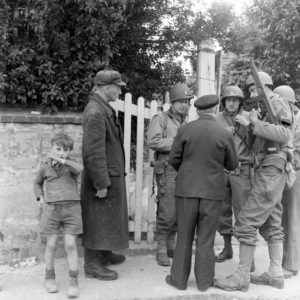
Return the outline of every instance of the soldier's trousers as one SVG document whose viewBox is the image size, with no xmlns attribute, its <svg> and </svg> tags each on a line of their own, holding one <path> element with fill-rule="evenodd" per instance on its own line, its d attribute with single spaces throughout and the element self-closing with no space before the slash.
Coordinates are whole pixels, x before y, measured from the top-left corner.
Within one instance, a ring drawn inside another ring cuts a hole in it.
<svg viewBox="0 0 300 300">
<path fill-rule="evenodd" d="M 177 232 L 177 242 L 171 270 L 171 274 L 172 278 L 178 287 L 186 288 L 191 268 L 192 248 L 195 232 L 197 233 L 195 264 L 195 275 L 198 289 L 204 289 L 211 285 L 214 279 L 215 269 L 214 240 L 222 204 L 221 201 L 195 198 L 186 198 L 176 197 Z"/>
<path fill-rule="evenodd" d="M 282 208 L 281 200 L 287 177 L 285 170 L 285 164 L 283 161 L 282 164 L 265 166 L 260 166 L 256 171 L 254 180 L 250 194 L 245 204 L 238 215 L 235 225 L 235 234 L 240 243 L 255 246 L 257 239 L 257 228 L 265 240 L 272 243 L 284 240 L 283 239 L 283 231 L 281 226 Z"/>
<path fill-rule="evenodd" d="M 157 216 L 156 221 L 156 226 L 157 232 L 163 232 L 167 233 L 176 231 L 176 225 L 175 190 L 175 181 L 177 173 L 175 169 L 170 165 L 166 166 L 163 175 L 156 175 L 156 180 L 158 188 L 158 197 L 159 199 Z"/>
<path fill-rule="evenodd" d="M 283 207 L 282 223 L 284 234 L 284 250 L 282 267 L 288 270 L 295 271 L 300 270 L 300 170 L 298 170 L 296 176 L 296 180 L 292 188 L 284 191 L 282 203 Z"/>
<path fill-rule="evenodd" d="M 249 164 L 241 168 L 238 174 L 226 173 L 226 194 L 222 203 L 222 209 L 218 227 L 218 232 L 222 235 L 233 235 L 234 232 L 233 227 L 233 212 L 236 220 L 236 217 L 247 200 L 251 190 L 251 177 Z"/>
</svg>

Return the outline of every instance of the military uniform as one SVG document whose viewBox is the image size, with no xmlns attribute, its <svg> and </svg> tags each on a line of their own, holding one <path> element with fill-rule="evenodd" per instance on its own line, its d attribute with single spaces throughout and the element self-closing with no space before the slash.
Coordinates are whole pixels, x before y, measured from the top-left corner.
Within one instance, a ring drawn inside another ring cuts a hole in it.
<svg viewBox="0 0 300 300">
<path fill-rule="evenodd" d="M 277 125 L 269 123 L 267 119 L 263 121 L 258 120 L 253 127 L 253 133 L 256 137 L 252 150 L 256 153 L 257 163 L 253 185 L 249 196 L 245 204 L 242 208 L 237 218 L 235 225 L 235 234 L 240 243 L 240 262 L 238 268 L 235 273 L 223 280 L 216 280 L 215 285 L 227 290 L 240 290 L 245 291 L 249 288 L 250 274 L 250 268 L 254 253 L 257 239 L 257 228 L 263 237 L 268 243 L 270 259 L 270 266 L 268 272 L 264 273 L 259 276 L 251 275 L 251 283 L 268 284 L 278 288 L 283 288 L 283 277 L 281 265 L 282 253 L 283 231 L 281 226 L 282 208 L 281 201 L 284 188 L 286 184 L 287 177 L 286 166 L 287 160 L 291 159 L 292 147 L 292 134 L 293 112 L 288 102 L 273 94 L 270 99 L 270 104 L 273 108 L 280 123 Z"/>
<path fill-rule="evenodd" d="M 294 151 L 294 162 L 293 164 L 296 171 L 296 179 L 292 188 L 284 190 L 282 203 L 283 207 L 282 224 L 283 229 L 284 233 L 284 245 L 283 258 L 282 265 L 284 269 L 290 271 L 290 275 L 295 274 L 300 268 L 300 200 L 299 202 L 300 194 L 300 112 L 298 111 L 295 116 L 294 132 L 293 143 L 295 148 Z"/>
<path fill-rule="evenodd" d="M 148 131 L 148 142 L 151 149 L 155 151 L 154 172 L 158 190 L 158 206 L 156 222 L 156 227 L 158 244 L 157 253 L 167 253 L 167 249 L 171 257 L 175 247 L 176 223 L 175 198 L 174 192 L 175 190 L 175 180 L 177 173 L 172 166 L 168 164 L 169 153 L 176 135 L 179 127 L 186 123 L 185 118 L 174 113 L 171 107 L 168 111 L 160 113 L 153 117 L 150 123 Z"/>
<path fill-rule="evenodd" d="M 247 128 L 238 123 L 225 111 L 217 113 L 217 122 L 224 128 L 234 132 L 233 134 L 235 146 L 239 160 L 239 167 L 235 170 L 230 172 L 225 170 L 226 174 L 226 193 L 222 205 L 222 211 L 218 230 L 221 235 L 233 235 L 232 214 L 232 208 L 236 218 L 241 208 L 244 204 L 249 195 L 251 188 L 251 177 L 252 159 L 250 149 L 249 132 Z M 248 112 L 242 110 L 238 113 L 248 119 L 249 119 Z"/>
</svg>

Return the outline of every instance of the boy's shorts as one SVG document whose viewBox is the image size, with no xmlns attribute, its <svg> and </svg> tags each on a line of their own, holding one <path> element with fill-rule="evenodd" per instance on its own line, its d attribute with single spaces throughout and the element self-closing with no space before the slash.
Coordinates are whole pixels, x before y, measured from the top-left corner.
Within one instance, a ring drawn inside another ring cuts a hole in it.
<svg viewBox="0 0 300 300">
<path fill-rule="evenodd" d="M 40 227 L 41 225 L 41 233 L 46 234 L 57 234 L 61 233 L 64 234 L 77 235 L 82 233 L 82 221 L 81 206 L 80 201 L 73 201 L 70 203 L 65 203 L 61 204 L 55 203 L 44 203 L 42 213 Z"/>
</svg>

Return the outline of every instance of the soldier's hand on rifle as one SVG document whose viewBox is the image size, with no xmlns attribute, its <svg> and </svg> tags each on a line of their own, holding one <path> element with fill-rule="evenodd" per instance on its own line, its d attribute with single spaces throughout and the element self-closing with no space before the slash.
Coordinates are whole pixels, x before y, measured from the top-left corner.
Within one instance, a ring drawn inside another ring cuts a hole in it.
<svg viewBox="0 0 300 300">
<path fill-rule="evenodd" d="M 253 109 L 249 112 L 249 118 L 252 125 L 255 125 L 259 119 L 260 115 L 260 114 L 257 110 Z"/>
<path fill-rule="evenodd" d="M 97 190 L 96 197 L 101 198 L 105 198 L 107 195 L 107 188 L 105 188 L 103 189 Z"/>
<path fill-rule="evenodd" d="M 246 118 L 246 117 L 239 114 L 235 117 L 235 121 L 240 124 L 244 126 L 248 126 L 250 123 L 249 119 Z"/>
</svg>

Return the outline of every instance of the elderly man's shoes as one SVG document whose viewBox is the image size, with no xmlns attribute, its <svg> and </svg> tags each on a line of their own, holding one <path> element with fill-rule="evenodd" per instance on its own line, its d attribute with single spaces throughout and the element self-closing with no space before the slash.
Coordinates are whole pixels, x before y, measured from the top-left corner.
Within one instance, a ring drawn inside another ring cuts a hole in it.
<svg viewBox="0 0 300 300">
<path fill-rule="evenodd" d="M 109 269 L 100 262 L 99 255 L 99 250 L 95 250 L 86 248 L 84 250 L 84 268 L 85 274 L 87 278 L 96 278 L 96 279 L 109 281 L 110 280 L 116 280 L 118 277 L 118 273 L 114 271 Z"/>
<path fill-rule="evenodd" d="M 109 281 L 112 280 L 116 280 L 118 277 L 118 273 L 115 271 L 111 270 L 104 266 L 99 264 L 98 263 L 95 267 L 89 268 L 85 267 L 84 269 L 86 278 L 95 278 L 101 280 Z"/>
<path fill-rule="evenodd" d="M 114 253 L 111 251 L 105 251 L 101 250 L 101 253 L 99 257 L 101 262 L 104 266 L 112 265 L 116 265 L 120 264 L 124 262 L 126 258 L 124 255 L 120 254 Z"/>
</svg>

